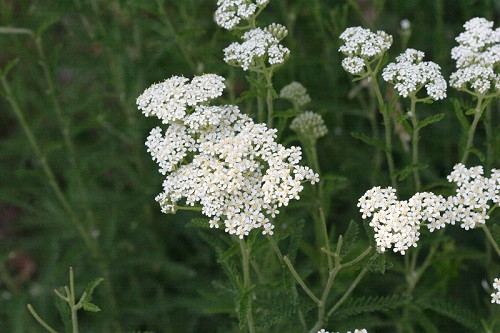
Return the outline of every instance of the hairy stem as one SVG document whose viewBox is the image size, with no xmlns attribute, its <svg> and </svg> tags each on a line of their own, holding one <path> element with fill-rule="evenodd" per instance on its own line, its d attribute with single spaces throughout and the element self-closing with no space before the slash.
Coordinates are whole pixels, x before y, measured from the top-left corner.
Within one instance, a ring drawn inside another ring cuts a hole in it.
<svg viewBox="0 0 500 333">
<path fill-rule="evenodd" d="M 419 163 L 419 153 L 418 149 L 419 137 L 418 118 L 416 114 L 416 96 L 410 96 L 411 102 L 410 115 L 412 122 L 413 129 L 412 140 L 412 163 L 414 180 L 415 184 L 415 188 L 417 192 L 420 191 L 421 185 L 418 163 Z"/>
<path fill-rule="evenodd" d="M 482 104 L 484 97 L 481 95 L 479 95 L 476 107 L 473 121 L 469 129 L 467 136 L 467 142 L 461 159 L 461 163 L 464 164 L 467 162 L 470 152 L 470 150 L 472 147 L 474 136 L 476 129 L 478 123 L 481 117 L 483 112 L 482 108 Z"/>
<path fill-rule="evenodd" d="M 249 249 L 243 239 L 240 239 L 239 242 L 242 258 L 243 275 L 245 292 L 249 292 L 251 288 L 251 283 L 252 285 L 249 266 L 250 261 L 249 258 Z M 252 303 L 253 298 L 250 294 L 249 310 L 248 308 L 247 317 L 248 331 L 251 333 L 255 333 L 253 316 Z"/>
</svg>

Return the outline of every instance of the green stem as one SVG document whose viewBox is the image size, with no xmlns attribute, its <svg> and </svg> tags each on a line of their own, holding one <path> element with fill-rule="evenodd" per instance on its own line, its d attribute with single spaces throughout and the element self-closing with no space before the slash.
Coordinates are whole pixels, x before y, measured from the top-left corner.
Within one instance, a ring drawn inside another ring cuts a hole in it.
<svg viewBox="0 0 500 333">
<path fill-rule="evenodd" d="M 90 249 L 94 249 L 94 245 L 91 236 L 79 221 L 74 211 L 59 185 L 53 172 L 49 165 L 45 156 L 42 152 L 34 135 L 26 120 L 16 99 L 15 99 L 9 84 L 4 75 L 1 75 L 1 80 L 3 88 L 5 92 L 5 96 L 12 108 L 27 138 L 29 143 L 41 165 L 42 169 L 46 176 L 49 184 L 54 191 L 57 198 L 70 218 L 85 243 Z"/>
<path fill-rule="evenodd" d="M 482 224 L 481 227 L 489 241 L 495 250 L 498 256 L 500 257 L 500 248 L 498 244 L 497 244 L 490 231 L 486 224 Z"/>
<path fill-rule="evenodd" d="M 243 239 L 239 239 L 240 248 L 242 256 L 242 264 L 243 270 L 244 286 L 245 292 L 250 292 L 251 287 L 251 279 L 249 265 L 249 250 L 244 240 Z M 253 297 L 250 295 L 249 310 L 248 308 L 247 319 L 248 329 L 250 333 L 255 333 L 254 325 L 252 305 L 252 301 Z"/>
<path fill-rule="evenodd" d="M 388 107 L 385 105 L 377 79 L 376 74 L 371 68 L 370 62 L 366 62 L 366 67 L 367 67 L 370 79 L 377 98 L 379 109 L 383 116 L 384 125 L 385 129 L 385 149 L 386 157 L 389 169 L 391 184 L 392 188 L 397 188 L 394 161 L 392 153 L 392 140 L 390 111 Z"/>
<path fill-rule="evenodd" d="M 29 305 L 28 303 L 27 307 L 32 316 L 34 317 L 37 322 L 49 332 L 52 333 L 58 333 L 56 330 L 51 327 L 38 315 L 30 303 Z"/>
<path fill-rule="evenodd" d="M 273 249 L 279 260 L 282 265 L 286 265 L 289 267 L 284 260 L 284 256 L 282 254 L 273 237 L 269 235 L 266 235 Z M 299 315 L 299 320 L 301 323 L 305 331 L 306 327 L 306 324 L 302 310 L 298 307 L 297 311 Z M 292 290 L 293 294 L 296 299 L 298 297 L 298 293 L 296 287 L 294 283 Z"/>
<path fill-rule="evenodd" d="M 269 128 L 273 128 L 273 116 L 274 111 L 273 104 L 273 89 L 272 78 L 273 74 L 272 69 L 265 69 L 264 71 L 266 82 L 267 96 L 266 100 L 267 106 L 268 115 L 267 113 L 267 127 Z"/>
<path fill-rule="evenodd" d="M 92 211 L 90 207 L 88 191 L 84 185 L 79 166 L 76 160 L 77 155 L 71 135 L 70 126 L 68 120 L 63 111 L 57 96 L 55 82 L 50 71 L 47 59 L 44 50 L 41 36 L 37 36 L 34 40 L 39 58 L 39 63 L 42 69 L 43 76 L 48 87 L 47 91 L 60 126 L 65 145 L 68 152 L 67 156 L 70 164 L 74 170 L 74 174 L 82 195 L 84 208 L 87 215 L 87 219 L 91 226 L 95 225 Z"/>
<path fill-rule="evenodd" d="M 483 95 L 479 95 L 474 117 L 473 122 L 469 129 L 468 133 L 466 146 L 460 163 L 464 164 L 466 163 L 469 156 L 471 147 L 472 147 L 473 141 L 474 136 L 477 125 L 481 117 L 483 112 L 482 108 L 482 104 L 484 96 Z"/>
<path fill-rule="evenodd" d="M 71 308 L 71 316 L 73 333 L 79 333 L 77 312 L 78 310 L 75 303 L 75 297 L 74 278 L 74 274 L 73 269 L 74 268 L 70 267 L 70 294 L 68 295 L 70 308 Z"/>
<path fill-rule="evenodd" d="M 421 185 L 418 163 L 419 163 L 419 153 L 418 149 L 419 137 L 418 118 L 416 114 L 416 96 L 412 95 L 410 96 L 411 102 L 410 115 L 412 122 L 413 129 L 412 140 L 412 161 L 413 173 L 415 184 L 416 192 L 420 191 Z"/>
<path fill-rule="evenodd" d="M 335 304 L 327 314 L 327 318 L 329 318 L 345 301 L 351 294 L 362 279 L 367 272 L 368 272 L 368 268 L 364 267 L 360 272 L 356 278 L 343 296 Z"/>
<path fill-rule="evenodd" d="M 99 247 L 88 231 L 80 221 L 73 209 L 69 201 L 62 190 L 44 154 L 42 154 L 40 147 L 31 129 L 28 124 L 18 103 L 14 96 L 5 76 L 2 74 L 0 77 L 6 98 L 11 106 L 25 134 L 32 149 L 40 163 L 43 171 L 58 200 L 68 215 L 72 223 L 86 246 L 89 250 L 93 258 L 97 260 L 100 269 L 103 275 L 109 276 L 109 269 L 100 252 Z M 113 289 L 109 279 L 105 285 L 108 296 L 115 318 L 117 318 L 117 307 Z M 119 323 L 116 319 L 113 324 L 116 332 L 121 332 L 121 328 Z"/>
<path fill-rule="evenodd" d="M 314 294 L 307 286 L 301 278 L 291 263 L 287 256 L 284 256 L 283 259 L 285 263 L 288 267 L 295 279 L 302 288 L 306 293 L 316 304 L 320 304 L 320 301 Z"/>
</svg>

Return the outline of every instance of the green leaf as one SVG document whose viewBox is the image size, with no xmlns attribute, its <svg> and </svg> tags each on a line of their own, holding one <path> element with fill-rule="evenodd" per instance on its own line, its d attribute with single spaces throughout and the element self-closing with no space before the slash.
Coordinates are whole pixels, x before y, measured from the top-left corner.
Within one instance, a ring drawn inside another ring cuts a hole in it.
<svg viewBox="0 0 500 333">
<path fill-rule="evenodd" d="M 102 278 L 96 278 L 96 279 L 90 282 L 87 287 L 84 294 L 85 296 L 84 301 L 83 299 L 84 304 L 83 304 L 85 308 L 85 303 L 90 303 L 92 299 L 92 295 L 95 289 L 104 279 Z"/>
<path fill-rule="evenodd" d="M 340 252 L 341 257 L 346 255 L 350 253 L 350 252 L 353 248 L 358 238 L 359 234 L 359 227 L 356 221 L 352 220 L 349 223 L 348 229 L 347 230 L 343 236 L 343 241 L 342 245 L 341 254 Z"/>
<path fill-rule="evenodd" d="M 470 126 L 469 122 L 465 116 L 461 108 L 461 105 L 459 101 L 455 99 L 452 99 L 452 103 L 454 108 L 455 113 L 464 133 L 465 133 L 469 130 Z"/>
<path fill-rule="evenodd" d="M 337 320 L 356 315 L 362 313 L 366 313 L 378 311 L 385 311 L 397 308 L 409 303 L 412 298 L 407 294 L 399 294 L 384 297 L 378 296 L 372 296 L 355 298 L 351 298 L 333 314 Z"/>
<path fill-rule="evenodd" d="M 476 314 L 468 310 L 466 306 L 458 304 L 455 300 L 451 301 L 445 301 L 441 299 L 435 298 L 422 298 L 415 301 L 421 307 L 425 309 L 429 309 L 435 312 L 444 316 L 452 319 L 471 330 L 473 332 L 481 332 L 481 322 L 477 319 L 481 317 Z"/>
<path fill-rule="evenodd" d="M 60 318 L 64 325 L 65 331 L 65 332 L 70 333 L 72 332 L 71 313 L 70 307 L 69 307 L 68 303 L 59 297 L 56 297 L 56 299 L 55 304 L 59 314 Z M 59 288 L 59 292 L 64 295 L 64 290 L 63 288 Z"/>
<path fill-rule="evenodd" d="M 417 127 L 417 129 L 421 129 L 435 122 L 439 121 L 444 117 L 445 113 L 441 113 L 434 115 L 426 118 L 420 122 L 419 123 Z"/>
<path fill-rule="evenodd" d="M 239 326 L 241 331 L 244 331 L 246 327 L 247 323 L 248 314 L 250 313 L 251 309 L 250 303 L 251 301 L 251 292 L 252 291 L 248 290 L 241 295 L 239 302 L 238 310 Z"/>
<path fill-rule="evenodd" d="M 472 108 L 470 109 L 468 109 L 465 113 L 465 115 L 474 115 L 476 113 L 476 109 Z"/>
<path fill-rule="evenodd" d="M 298 222 L 293 228 L 291 232 L 290 239 L 290 241 L 288 249 L 288 257 L 292 263 L 293 261 L 294 263 L 299 246 L 302 241 L 303 229 L 304 229 L 305 221 L 306 220 L 302 219 L 298 221 Z"/>
<path fill-rule="evenodd" d="M 363 133 L 355 132 L 351 132 L 351 136 L 359 140 L 360 140 L 369 145 L 374 146 L 384 151 L 386 151 L 386 149 L 384 143 L 369 136 Z"/>
<path fill-rule="evenodd" d="M 491 227 L 491 232 L 494 239 L 497 244 L 500 244 L 500 225 L 498 224 L 493 224 Z"/>
<path fill-rule="evenodd" d="M 375 272 L 379 272 L 383 274 L 384 274 L 386 269 L 388 269 L 392 268 L 393 264 L 388 260 L 386 255 L 384 254 L 378 254 L 378 255 L 371 257 L 366 264 L 362 265 L 370 271 Z"/>
<path fill-rule="evenodd" d="M 0 72 L 3 77 L 7 77 L 9 73 L 17 64 L 19 62 L 19 58 L 15 58 L 11 60 L 7 62 L 7 63 L 4 67 Z"/>
<path fill-rule="evenodd" d="M 210 229 L 210 225 L 209 221 L 211 221 L 207 218 L 194 218 L 185 224 L 186 229 L 187 228 L 195 228 L 206 229 Z"/>
<path fill-rule="evenodd" d="M 486 159 L 485 154 L 480 151 L 476 148 L 472 147 L 469 150 L 470 152 L 478 157 L 482 163 L 484 163 Z"/>
<path fill-rule="evenodd" d="M 96 305 L 92 303 L 86 302 L 83 303 L 83 308 L 85 311 L 92 312 L 98 312 L 102 310 Z"/>
</svg>

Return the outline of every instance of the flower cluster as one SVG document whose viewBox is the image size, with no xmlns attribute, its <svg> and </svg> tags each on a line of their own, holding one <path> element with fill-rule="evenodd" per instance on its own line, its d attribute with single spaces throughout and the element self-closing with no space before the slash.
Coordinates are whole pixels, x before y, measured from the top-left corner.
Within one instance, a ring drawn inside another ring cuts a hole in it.
<svg viewBox="0 0 500 333">
<path fill-rule="evenodd" d="M 311 100 L 306 88 L 299 82 L 294 81 L 289 84 L 283 87 L 280 92 L 279 97 L 283 99 L 289 100 L 294 106 L 298 108 L 302 108 L 306 106 Z"/>
<path fill-rule="evenodd" d="M 437 100 L 446 98 L 446 89 L 447 85 L 445 80 L 442 75 L 440 66 L 432 62 L 423 62 L 424 53 L 410 48 L 398 56 L 395 63 L 390 63 L 383 71 L 382 76 L 384 80 L 393 84 L 401 96 L 406 97 L 417 92 L 423 87 L 425 87 L 430 98 Z"/>
<path fill-rule="evenodd" d="M 500 75 L 495 71 L 500 63 L 500 28 L 493 29 L 493 22 L 489 21 L 484 18 L 475 17 L 464 24 L 465 31 L 460 34 L 455 40 L 460 44 L 451 50 L 451 56 L 457 63 L 457 71 L 452 74 L 450 78 L 450 85 L 455 88 L 460 89 L 471 89 L 477 93 L 484 94 L 488 93 L 491 89 L 498 91 L 500 88 Z"/>
<path fill-rule="evenodd" d="M 169 84 L 157 84 L 148 89 L 137 100 L 138 107 L 147 115 L 155 115 L 169 125 L 164 134 L 159 127 L 153 129 L 147 139 L 146 145 L 153 158 L 159 165 L 160 172 L 166 176 L 163 185 L 163 192 L 156 197 L 164 213 L 173 213 L 179 208 L 178 202 L 182 200 L 187 206 L 201 205 L 202 213 L 211 218 L 210 227 L 219 227 L 219 223 L 224 222 L 225 231 L 243 238 L 253 229 L 260 228 L 265 233 L 272 234 L 273 226 L 268 218 L 279 213 L 279 207 L 288 205 L 290 200 L 298 199 L 304 182 L 319 182 L 318 176 L 310 168 L 298 165 L 301 158 L 301 150 L 297 147 L 286 148 L 275 142 L 276 130 L 267 128 L 265 124 L 256 124 L 250 118 L 239 111 L 238 107 L 230 105 L 216 106 L 206 105 L 206 101 L 221 94 L 219 84 L 223 79 L 214 80 L 215 87 L 210 87 L 210 74 L 195 78 L 189 84 L 187 79 L 175 77 L 165 81 Z M 200 90 L 197 83 L 202 81 L 207 84 Z"/>
<path fill-rule="evenodd" d="M 500 278 L 496 278 L 494 279 L 493 288 L 497 290 L 497 291 L 491 294 L 492 299 L 491 302 L 492 303 L 500 304 Z"/>
<path fill-rule="evenodd" d="M 314 141 L 324 136 L 328 133 L 328 130 L 324 123 L 323 118 L 318 114 L 314 112 L 310 111 L 306 111 L 294 118 L 290 125 L 290 129 L 296 132 L 300 135 L 309 138 Z"/>
<path fill-rule="evenodd" d="M 280 40 L 273 34 L 284 34 L 283 27 L 277 30 L 276 25 L 272 25 L 265 29 L 257 28 L 247 31 L 242 37 L 243 43 L 233 43 L 224 49 L 224 61 L 229 64 L 235 66 L 240 67 L 245 71 L 251 68 L 258 67 L 260 63 L 267 61 L 269 65 L 273 66 L 282 64 L 290 53 L 289 49 L 279 44 Z"/>
<path fill-rule="evenodd" d="M 355 329 L 353 333 L 368 333 L 366 329 Z M 316 333 L 329 333 L 329 331 L 324 330 L 326 329 L 322 329 Z M 351 331 L 347 331 L 346 333 L 351 333 Z M 338 331 L 337 333 L 339 333 Z"/>
<path fill-rule="evenodd" d="M 389 49 L 392 44 L 393 40 L 392 36 L 382 31 L 378 31 L 374 33 L 367 29 L 360 27 L 349 27 L 340 35 L 340 39 L 344 41 L 344 44 L 338 50 L 348 57 L 342 61 L 343 68 L 348 72 L 352 74 L 360 74 L 363 70 L 365 65 L 365 61 L 371 61 L 380 57 Z"/>
<path fill-rule="evenodd" d="M 484 224 L 489 217 L 487 213 L 490 206 L 490 202 L 499 203 L 500 179 L 500 170 L 493 169 L 490 178 L 483 177 L 483 168 L 479 166 L 468 169 L 462 164 L 457 164 L 452 172 L 448 177 L 448 181 L 456 183 L 457 187 L 455 195 L 445 198 L 440 195 L 436 195 L 430 192 L 419 192 L 408 200 L 402 202 L 396 198 L 396 190 L 391 188 L 383 189 L 379 187 L 375 187 L 369 190 L 359 199 L 358 206 L 364 218 L 372 218 L 370 225 L 375 231 L 375 239 L 379 250 L 383 252 L 391 247 L 396 252 L 403 254 L 412 246 L 416 247 L 420 234 L 420 224 L 425 222 L 430 232 L 442 228 L 447 224 L 461 223 L 461 227 L 467 230 L 474 228 L 479 224 Z"/>
<path fill-rule="evenodd" d="M 223 77 L 213 74 L 206 74 L 204 75 L 195 77 L 190 83 L 188 78 L 176 76 L 171 77 L 163 82 L 153 85 L 144 91 L 136 100 L 138 107 L 146 117 L 155 116 L 162 120 L 163 124 L 169 124 L 184 118 L 186 114 L 186 107 L 203 103 L 220 96 L 225 86 Z"/>
<path fill-rule="evenodd" d="M 216 24 L 228 30 L 231 30 L 237 27 L 241 20 L 248 20 L 255 15 L 257 11 L 265 7 L 269 2 L 269 0 L 218 0 L 217 5 L 218 7 L 215 13 L 214 18 Z"/>
</svg>

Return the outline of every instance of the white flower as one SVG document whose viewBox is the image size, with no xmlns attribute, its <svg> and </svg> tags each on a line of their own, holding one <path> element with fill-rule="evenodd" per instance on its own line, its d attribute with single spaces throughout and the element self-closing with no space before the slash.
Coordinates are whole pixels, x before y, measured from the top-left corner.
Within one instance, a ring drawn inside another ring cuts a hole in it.
<svg viewBox="0 0 500 333">
<path fill-rule="evenodd" d="M 484 94 L 490 91 L 497 92 L 500 88 L 500 76 L 498 72 L 498 66 L 500 63 L 500 28 L 493 30 L 493 22 L 489 21 L 484 18 L 475 17 L 464 24 L 465 30 L 455 40 L 460 44 L 451 50 L 451 58 L 457 61 L 457 71 L 453 73 L 450 78 L 450 85 L 455 88 L 460 89 L 471 89 L 478 93 Z"/>
<path fill-rule="evenodd" d="M 227 232 L 243 238 L 253 229 L 261 229 L 264 234 L 272 234 L 274 226 L 269 219 L 279 213 L 279 207 L 288 205 L 290 200 L 298 199 L 305 182 L 316 183 L 319 177 L 309 168 L 298 164 L 301 159 L 301 152 L 299 147 L 286 148 L 276 142 L 276 130 L 267 128 L 265 124 L 256 124 L 250 118 L 239 111 L 238 107 L 230 105 L 221 106 L 195 105 L 213 96 L 220 94 L 219 87 L 220 80 L 211 81 L 194 78 L 189 84 L 187 79 L 176 78 L 167 80 L 169 89 L 162 90 L 158 88 L 154 95 L 155 102 L 163 107 L 160 118 L 169 125 L 163 134 L 159 127 L 152 129 L 146 143 L 148 151 L 159 165 L 160 172 L 166 176 L 163 185 L 163 192 L 156 197 L 164 213 L 173 213 L 182 205 L 192 206 L 200 204 L 203 214 L 211 218 L 210 227 L 217 228 L 223 223 Z M 151 108 L 150 113 L 158 115 L 158 109 L 151 106 L 151 98 L 142 98 L 150 103 L 139 104 L 142 109 Z M 184 114 L 175 118 L 170 115 L 168 107 L 172 107 L 173 113 L 179 109 L 178 105 L 182 105 Z M 172 93 L 171 86 L 179 90 Z M 176 103 L 169 103 L 169 99 L 175 99 Z M 200 81 L 207 84 L 201 86 Z"/>
<path fill-rule="evenodd" d="M 396 191 L 391 188 L 383 189 L 376 187 L 369 190 L 359 199 L 358 206 L 364 218 L 372 218 L 370 225 L 375 231 L 375 239 L 379 250 L 383 252 L 389 248 L 394 248 L 394 251 L 403 254 L 410 246 L 416 246 L 420 235 L 419 230 L 421 224 L 425 222 L 430 232 L 442 228 L 447 224 L 460 223 L 462 228 L 467 230 L 475 228 L 479 224 L 484 224 L 489 217 L 486 213 L 490 207 L 490 202 L 499 203 L 500 181 L 500 170 L 492 169 L 490 178 L 483 177 L 483 168 L 479 166 L 468 169 L 462 164 L 457 164 L 452 173 L 448 176 L 448 180 L 457 184 L 455 195 L 445 198 L 440 195 L 436 195 L 430 192 L 421 192 L 417 193 L 407 201 L 399 201 L 396 196 Z"/>
<path fill-rule="evenodd" d="M 232 30 L 243 20 L 247 20 L 254 16 L 259 8 L 263 8 L 268 4 L 269 0 L 258 0 L 254 1 L 250 0 L 218 0 L 217 5 L 218 7 L 215 13 L 214 18 L 216 24 L 228 30 Z"/>
<path fill-rule="evenodd" d="M 494 279 L 493 288 L 497 290 L 497 291 L 491 294 L 492 299 L 491 302 L 492 303 L 500 304 L 500 278 L 496 278 Z"/>
<path fill-rule="evenodd" d="M 195 77 L 189 84 L 189 79 L 182 77 L 174 76 L 158 84 L 154 84 L 143 92 L 136 100 L 138 107 L 146 117 L 153 116 L 157 117 L 167 124 L 183 119 L 186 114 L 187 107 L 203 103 L 220 96 L 225 86 L 223 77 L 213 74 L 206 74 L 201 76 Z"/>
<path fill-rule="evenodd" d="M 432 62 L 423 62 L 424 53 L 410 48 L 396 58 L 396 62 L 388 65 L 383 71 L 382 76 L 384 80 L 393 84 L 401 96 L 406 97 L 410 94 L 416 92 L 425 86 L 428 95 L 435 100 L 444 99 L 446 96 L 446 82 L 442 75 L 440 66 Z"/>
<path fill-rule="evenodd" d="M 359 74 L 363 69 L 365 60 L 370 61 L 374 59 L 379 58 L 392 46 L 393 37 L 383 31 L 378 31 L 374 33 L 367 29 L 360 27 L 349 27 L 339 37 L 345 42 L 338 50 L 347 56 L 349 60 L 343 60 L 342 65 L 346 71 L 352 74 Z"/>
<path fill-rule="evenodd" d="M 245 71 L 252 67 L 255 67 L 259 65 L 259 60 L 263 61 L 267 60 L 268 64 L 272 66 L 282 64 L 288 56 L 290 52 L 289 49 L 279 44 L 279 39 L 274 36 L 266 29 L 256 28 L 246 32 L 242 37 L 243 43 L 233 43 L 224 49 L 224 61 L 229 64 L 235 66 L 240 67 Z"/>
<path fill-rule="evenodd" d="M 290 129 L 305 137 L 310 138 L 313 142 L 324 136 L 328 133 L 328 130 L 324 123 L 323 118 L 318 114 L 311 111 L 306 111 L 294 118 L 290 125 Z"/>
<path fill-rule="evenodd" d="M 311 99 L 308 93 L 306 88 L 299 82 L 294 81 L 289 84 L 283 87 L 280 92 L 279 97 L 283 99 L 287 99 L 299 108 L 302 108 L 309 103 L 310 103 Z"/>
</svg>

